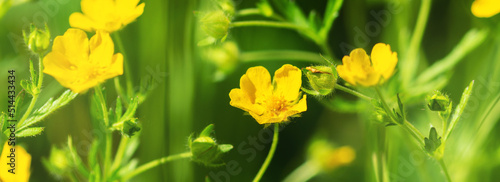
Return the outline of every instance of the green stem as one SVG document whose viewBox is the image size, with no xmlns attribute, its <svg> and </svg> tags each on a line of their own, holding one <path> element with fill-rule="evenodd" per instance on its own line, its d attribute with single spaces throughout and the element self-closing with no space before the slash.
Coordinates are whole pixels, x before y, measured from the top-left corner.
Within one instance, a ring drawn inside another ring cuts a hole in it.
<svg viewBox="0 0 500 182">
<path fill-rule="evenodd" d="M 274 14 L 270 15 L 272 16 L 267 16 L 262 13 L 259 9 L 255 8 L 249 8 L 247 9 L 243 9 L 236 12 L 236 16 L 242 17 L 243 16 L 252 16 L 254 15 L 267 17 L 275 20 L 282 21 L 287 21 L 282 17 L 278 15 Z"/>
<path fill-rule="evenodd" d="M 358 97 L 362 99 L 364 99 L 368 101 L 370 101 L 374 99 L 370 97 L 362 94 L 356 91 L 349 88 L 343 86 L 337 83 L 336 82 L 335 88 L 339 90 L 341 90 L 348 93 Z"/>
<path fill-rule="evenodd" d="M 284 182 L 302 182 L 307 181 L 318 174 L 320 171 L 320 164 L 318 164 L 315 162 L 311 160 L 305 161 L 302 165 L 297 168 L 284 179 Z"/>
<path fill-rule="evenodd" d="M 451 177 L 449 174 L 449 173 L 444 162 L 442 158 L 441 159 L 437 159 L 442 169 L 444 174 L 445 174 L 446 177 L 448 182 L 452 182 Z"/>
<path fill-rule="evenodd" d="M 19 121 L 17 126 L 20 127 L 21 127 L 24 122 L 28 117 L 31 113 L 34 108 L 35 105 L 38 98 L 39 94 L 41 91 L 42 84 L 43 80 L 43 65 L 42 63 L 43 57 L 40 56 L 39 59 L 39 67 L 38 74 L 37 92 L 35 93 L 33 93 L 33 97 L 28 107 L 28 108 Z M 34 78 L 31 79 L 34 80 Z"/>
<path fill-rule="evenodd" d="M 378 87 L 375 87 L 376 92 L 382 103 L 382 105 L 387 114 L 393 121 L 395 123 L 402 127 L 410 133 L 418 142 L 421 146 L 424 146 L 424 136 L 419 130 L 406 120 L 402 123 L 399 123 L 398 120 L 391 110 L 388 106 L 388 105 L 380 91 Z"/>
<path fill-rule="evenodd" d="M 126 78 L 126 86 L 127 96 L 132 97 L 133 95 L 132 75 L 132 73 L 130 70 L 130 65 L 129 67 L 126 51 L 123 45 L 119 32 L 116 32 L 112 34 L 114 40 L 115 40 L 118 47 L 118 49 L 123 56 L 124 61 L 124 71 Z M 115 79 L 118 79 L 116 76 Z M 116 85 L 116 80 L 115 83 Z"/>
<path fill-rule="evenodd" d="M 420 46 L 424 32 L 427 22 L 431 6 L 431 0 L 422 0 L 417 20 L 410 43 L 406 57 L 406 63 L 403 67 L 403 83 L 409 84 L 416 72 L 416 68 L 418 67 L 418 58 L 417 58 L 419 51 Z"/>
<path fill-rule="evenodd" d="M 105 149 L 104 165 L 103 174 L 103 179 L 107 179 L 107 173 L 108 173 L 110 169 L 109 168 L 111 159 L 111 155 L 112 139 L 111 132 L 107 129 L 109 126 L 109 117 L 106 104 L 106 101 L 103 94 L 101 87 L 101 85 L 98 85 L 94 87 L 96 94 L 97 94 L 100 101 L 101 108 L 103 112 L 103 116 L 104 124 L 106 129 L 105 140 L 106 140 Z"/>
<path fill-rule="evenodd" d="M 239 22 L 234 22 L 229 25 L 232 27 L 243 27 L 256 26 L 267 27 L 282 28 L 296 30 L 302 31 L 303 27 L 298 26 L 294 24 L 283 22 L 265 21 L 237 21 Z"/>
<path fill-rule="evenodd" d="M 192 153 L 190 152 L 187 152 L 179 154 L 169 156 L 154 160 L 141 166 L 137 168 L 133 171 L 122 177 L 121 181 L 126 181 L 135 176 L 150 169 L 165 163 L 176 160 L 181 159 L 192 157 Z"/>
<path fill-rule="evenodd" d="M 124 153 L 128 143 L 129 139 L 129 137 L 127 137 L 123 136 L 121 139 L 116 155 L 111 168 L 111 171 L 118 169 L 122 161 Z"/>
<path fill-rule="evenodd" d="M 240 60 L 243 62 L 250 62 L 270 60 L 276 60 L 297 61 L 302 61 L 311 62 L 319 64 L 324 64 L 326 63 L 324 59 L 317 53 L 307 52 L 308 51 L 288 50 L 272 50 L 268 51 L 259 51 L 245 52 L 241 54 Z"/>
<path fill-rule="evenodd" d="M 274 155 L 278 142 L 279 124 L 274 124 L 274 129 L 273 142 L 271 146 L 271 148 L 265 160 L 257 174 L 253 180 L 253 182 L 257 182 L 261 179 L 270 163 Z"/>
</svg>

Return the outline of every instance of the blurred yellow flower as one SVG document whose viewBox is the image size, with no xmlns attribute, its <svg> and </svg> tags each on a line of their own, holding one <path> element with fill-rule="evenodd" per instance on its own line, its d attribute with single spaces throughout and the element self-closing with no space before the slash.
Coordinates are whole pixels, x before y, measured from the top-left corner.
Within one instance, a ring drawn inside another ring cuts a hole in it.
<svg viewBox="0 0 500 182">
<path fill-rule="evenodd" d="M 58 36 L 55 38 L 51 52 L 47 54 L 43 60 L 44 68 L 43 72 L 52 76 L 63 86 L 69 88 L 75 93 L 79 93 L 93 87 L 102 82 L 110 78 L 123 74 L 123 55 L 119 53 L 114 54 L 114 44 L 108 33 L 99 30 L 89 41 L 85 32 L 78 29 L 71 28 L 67 30 L 63 36 Z"/>
<path fill-rule="evenodd" d="M 395 67 L 398 62 L 397 53 L 391 51 L 390 45 L 382 43 L 377 43 L 373 48 L 371 54 L 371 61 L 364 49 L 360 48 L 355 49 L 351 52 L 349 56 L 344 56 L 342 60 L 343 65 L 338 65 L 337 69 L 339 76 L 349 83 L 353 85 L 360 85 L 368 87 L 377 85 L 389 79 L 393 74 Z"/>
<path fill-rule="evenodd" d="M 4 145 L 0 158 L 0 181 L 7 182 L 28 182 L 30 175 L 31 155 L 22 147 L 18 145 L 13 148 L 6 142 Z M 9 163 L 12 163 L 13 160 L 15 160 L 14 164 L 15 170 L 13 170 L 14 174 L 8 171 L 12 169 Z M 11 153 L 11 149 L 15 150 L 14 153 Z M 12 155 L 15 156 L 14 158 L 8 157 Z"/>
<path fill-rule="evenodd" d="M 292 65 L 286 64 L 276 71 L 273 79 L 273 83 L 271 83 L 271 77 L 267 69 L 261 66 L 249 68 L 246 73 L 240 78 L 240 88 L 232 89 L 229 95 L 231 99 L 230 104 L 231 105 L 246 111 L 260 124 L 278 123 L 288 121 L 288 118 L 307 110 L 306 95 L 301 96 L 300 90 L 302 82 L 301 78 L 302 74 L 300 69 Z"/>
<path fill-rule="evenodd" d="M 70 15 L 69 21 L 71 26 L 73 27 L 82 29 L 86 31 L 92 31 L 101 30 L 106 31 L 110 33 L 120 29 L 128 24 L 132 22 L 143 13 L 144 9 L 145 3 L 138 4 L 140 0 L 81 0 L 81 7 L 83 14 L 78 12 Z"/>
<path fill-rule="evenodd" d="M 498 0 L 475 0 L 472 5 L 471 8 L 471 10 L 474 16 L 478 17 L 485 18 L 491 17 L 499 13 L 500 13 L 500 1 Z"/>
</svg>

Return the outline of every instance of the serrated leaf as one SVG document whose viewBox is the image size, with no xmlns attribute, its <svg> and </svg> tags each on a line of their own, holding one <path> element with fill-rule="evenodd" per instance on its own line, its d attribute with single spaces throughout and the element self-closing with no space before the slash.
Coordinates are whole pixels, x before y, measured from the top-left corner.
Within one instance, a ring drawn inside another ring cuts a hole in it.
<svg viewBox="0 0 500 182">
<path fill-rule="evenodd" d="M 32 128 L 27 128 L 23 130 L 16 132 L 16 137 L 26 137 L 33 136 L 41 134 L 41 133 L 44 129 L 44 127 L 30 127 Z"/>
<path fill-rule="evenodd" d="M 32 83 L 29 81 L 25 80 L 21 80 L 20 83 L 21 87 L 27 92 L 31 95 L 33 95 L 32 87 Z"/>
<path fill-rule="evenodd" d="M 466 87 L 463 93 L 459 103 L 454 112 L 450 122 L 450 126 L 449 126 L 445 136 L 444 139 L 445 142 L 453 130 L 455 126 L 463 112 L 467 104 L 472 93 L 473 88 L 474 84 L 474 80 L 468 85 L 470 86 Z"/>
<path fill-rule="evenodd" d="M 438 135 L 436 130 L 433 126 L 430 130 L 429 135 L 429 137 L 424 139 L 425 147 L 426 151 L 431 154 L 433 154 L 436 150 L 441 144 L 441 137 L 438 137 Z"/>
<path fill-rule="evenodd" d="M 51 113 L 70 102 L 72 100 L 79 94 L 75 93 L 74 93 L 69 90 L 66 90 L 58 99 L 54 100 L 51 98 L 41 107 L 35 111 L 31 115 L 23 124 L 22 126 L 18 126 L 18 130 L 22 130 L 26 128 L 39 122 L 46 117 Z"/>
</svg>

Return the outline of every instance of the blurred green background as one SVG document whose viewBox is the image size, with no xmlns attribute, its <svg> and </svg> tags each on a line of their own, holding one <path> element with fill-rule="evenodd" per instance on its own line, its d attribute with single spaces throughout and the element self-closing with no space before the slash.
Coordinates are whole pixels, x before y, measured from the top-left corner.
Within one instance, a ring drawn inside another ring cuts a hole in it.
<svg viewBox="0 0 500 182">
<path fill-rule="evenodd" d="M 272 73 L 284 64 L 289 63 L 301 68 L 315 64 L 307 61 L 269 60 L 246 62 L 240 60 L 234 70 L 218 81 L 213 80 L 217 68 L 202 54 L 204 50 L 196 45 L 204 36 L 195 12 L 213 8 L 209 1 L 179 0 L 144 0 L 146 6 L 143 14 L 136 21 L 120 31 L 131 67 L 131 74 L 137 86 L 142 79 L 153 78 L 155 87 L 144 103 L 138 107 L 138 115 L 142 128 L 139 149 L 135 155 L 141 164 L 160 157 L 187 151 L 187 137 L 194 132 L 199 132 L 210 123 L 215 124 L 217 142 L 232 144 L 236 148 L 224 157 L 225 161 L 238 164 L 237 170 L 234 174 L 227 173 L 226 167 L 211 168 L 184 160 L 166 164 L 138 176 L 132 181 L 203 181 L 206 176 L 217 176 L 224 182 L 224 173 L 233 181 L 249 181 L 257 172 L 267 154 L 271 142 L 260 142 L 265 148 L 257 150 L 255 157 L 242 151 L 251 147 L 248 141 L 272 138 L 262 133 L 263 127 L 241 110 L 230 106 L 228 93 L 233 88 L 239 88 L 239 79 L 249 67 L 263 65 Z M 447 147 L 444 160 L 453 179 L 457 181 L 498 181 L 500 172 L 499 128 L 500 108 L 496 100 L 500 94 L 500 47 L 498 23 L 500 15 L 487 19 L 480 19 L 473 16 L 470 11 L 471 0 L 432 0 L 432 6 L 420 49 L 422 56 L 417 72 L 447 55 L 470 28 L 489 29 L 488 37 L 447 73 L 449 81 L 442 90 L 449 94 L 454 103 L 458 104 L 462 92 L 471 80 L 476 80 L 476 87 L 466 112 L 467 116 L 460 120 Z M 356 98 L 339 90 L 332 96 L 321 98 L 308 97 L 308 110 L 299 118 L 295 118 L 282 130 L 276 154 L 262 181 L 280 181 L 306 160 L 308 147 L 312 140 L 325 139 L 337 146 L 349 145 L 356 150 L 356 158 L 351 164 L 334 170 L 321 173 L 310 181 L 374 181 L 370 146 L 374 136 L 370 133 L 375 129 L 370 116 L 368 104 L 361 104 L 360 109 L 347 112 L 320 104 L 339 96 L 355 103 Z M 369 52 L 375 43 L 382 42 L 390 44 L 394 52 L 405 52 L 406 46 L 401 38 L 409 36 L 414 28 L 420 1 L 350 0 L 344 3 L 329 35 L 329 43 L 337 61 L 348 53 L 341 50 L 345 44 L 364 48 Z M 21 3 L 8 9 L 0 20 L 0 85 L 7 90 L 7 70 L 15 68 L 17 81 L 29 78 L 28 60 L 37 58 L 30 54 L 22 40 L 22 29 L 27 30 L 31 22 L 41 28 L 46 21 L 50 29 L 53 38 L 64 33 L 69 27 L 68 16 L 74 12 L 80 12 L 80 0 L 41 0 Z M 41 136 L 18 139 L 32 156 L 30 181 L 56 181 L 41 164 L 41 159 L 49 156 L 51 145 L 61 146 L 65 144 L 68 135 L 72 136 L 77 147 L 83 157 L 93 137 L 103 137 L 102 133 L 92 129 L 89 107 L 91 94 L 81 94 L 69 104 L 50 116 L 41 125 L 48 127 Z M 403 130 L 397 127 L 388 127 L 387 132 L 389 175 L 392 181 L 446 181 L 437 162 L 418 149 Z M 228 40 L 236 42 L 242 58 L 246 53 L 262 50 L 301 50 L 318 54 L 322 52 L 314 43 L 292 30 L 260 27 L 236 27 L 229 30 Z M 438 116 L 428 111 L 423 96 L 417 100 L 407 105 L 408 117 L 427 136 L 431 121 Z M 65 89 L 47 74 L 38 107 L 51 97 L 56 97 Z M 312 1 L 298 0 L 296 2 L 306 14 L 313 10 L 322 16 L 327 0 Z M 372 22 L 379 22 L 370 12 L 389 12 L 389 17 L 378 33 L 373 29 L 367 35 L 365 27 Z M 234 0 L 236 9 L 254 8 L 258 0 Z M 7 103 L 6 91 L 0 91 L 0 103 Z M 266 19 L 258 16 L 249 16 L 232 20 Z M 120 137 L 117 132 L 114 137 L 115 151 Z M 26 98 L 21 110 L 26 109 L 30 99 Z M 113 88 L 111 81 L 107 81 L 105 87 Z M 396 74 L 393 78 L 396 83 L 399 78 Z M 400 63 L 406 61 L 399 56 Z M 368 39 L 361 40 L 362 34 Z"/>
</svg>

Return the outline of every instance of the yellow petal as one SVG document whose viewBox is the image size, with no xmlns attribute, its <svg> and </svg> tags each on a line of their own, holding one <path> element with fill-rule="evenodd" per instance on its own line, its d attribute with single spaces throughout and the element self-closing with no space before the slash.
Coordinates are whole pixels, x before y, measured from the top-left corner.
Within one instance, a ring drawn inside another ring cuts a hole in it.
<svg viewBox="0 0 500 182">
<path fill-rule="evenodd" d="M 81 13 L 75 12 L 77 13 L 72 13 L 69 18 L 69 22 L 71 27 L 79 28 L 89 32 L 94 30 L 96 26 L 95 22 L 90 19 L 86 16 Z"/>
<path fill-rule="evenodd" d="M 359 84 L 366 87 L 374 86 L 379 84 L 381 75 L 380 74 L 373 71 L 369 71 L 371 72 L 367 72 L 367 74 L 364 78 L 356 77 L 357 75 L 354 76 L 354 78 L 358 84 Z"/>
<path fill-rule="evenodd" d="M 101 31 L 98 30 L 95 35 L 91 38 L 89 43 L 90 49 L 90 55 L 89 59 L 91 64 L 93 64 L 97 66 L 106 65 L 110 65 L 112 60 L 111 58 L 112 58 L 114 51 L 114 44 L 111 38 L 108 33 Z"/>
<path fill-rule="evenodd" d="M 267 69 L 261 66 L 257 66 L 248 69 L 245 75 L 246 75 L 255 88 L 255 100 L 264 99 L 268 97 L 266 96 L 272 95 L 272 92 L 271 77 Z"/>
<path fill-rule="evenodd" d="M 471 10 L 474 16 L 478 17 L 485 18 L 491 17 L 499 13 L 500 13 L 500 1 L 496 0 L 478 0 L 474 1 L 471 7 Z"/>
<path fill-rule="evenodd" d="M 285 64 L 279 69 L 275 72 L 274 77 L 274 91 L 275 95 L 281 96 L 286 100 L 291 101 L 295 101 L 297 98 L 299 94 L 300 89 L 302 82 L 301 80 L 302 74 L 300 69 L 296 67 L 289 64 Z"/>
<path fill-rule="evenodd" d="M 83 13 L 91 19 L 95 21 L 108 21 L 113 18 L 114 18 L 115 4 L 114 0 L 82 0 L 81 3 L 81 8 Z"/>
<path fill-rule="evenodd" d="M 356 83 L 352 75 L 353 73 L 348 70 L 345 65 L 338 65 L 336 68 L 338 73 L 340 77 L 350 84 L 355 86 L 356 84 Z"/>
<path fill-rule="evenodd" d="M 377 43 L 373 48 L 371 54 L 371 58 L 373 67 L 375 71 L 376 72 L 382 75 L 385 79 L 385 80 L 389 79 L 392 75 L 396 66 L 397 62 L 398 62 L 397 53 L 391 51 L 390 45 L 382 43 Z"/>
<path fill-rule="evenodd" d="M 8 172 L 11 169 L 9 165 L 7 165 L 10 161 L 11 158 L 7 157 L 12 154 L 11 153 L 12 146 L 9 146 L 7 141 L 4 145 L 0 158 L 0 163 L 3 165 L 0 165 L 0 181 L 11 182 L 28 182 L 30 175 L 31 155 L 22 147 L 17 145 L 13 148 L 15 151 L 14 156 L 15 154 L 15 174 Z"/>
<path fill-rule="evenodd" d="M 307 111 L 307 103 L 306 101 L 307 95 L 304 94 L 302 98 L 302 99 L 298 100 L 300 101 L 294 105 L 290 106 L 291 107 L 287 109 L 289 110 L 285 113 L 285 117 L 289 117 L 294 115 L 300 113 Z"/>
<path fill-rule="evenodd" d="M 248 112 L 252 115 L 262 115 L 264 112 L 264 108 L 261 106 L 252 103 L 252 102 L 245 91 L 241 89 L 232 89 L 229 94 L 231 100 L 230 103 L 231 106 L 236 107 L 243 110 Z"/>
<path fill-rule="evenodd" d="M 44 57 L 43 62 L 44 68 L 43 72 L 52 76 L 57 79 L 59 83 L 64 86 L 65 85 L 69 85 L 65 83 L 73 82 L 76 76 L 75 71 L 79 69 L 76 65 L 72 65 L 65 56 L 58 52 L 50 52 Z"/>
<path fill-rule="evenodd" d="M 123 19 L 122 21 L 122 25 L 124 26 L 134 21 L 140 16 L 142 15 L 144 11 L 145 3 L 142 3 L 136 7 L 132 10 L 128 12 L 128 16 Z"/>
<path fill-rule="evenodd" d="M 63 36 L 57 36 L 54 41 L 52 49 L 53 52 L 58 52 L 65 56 L 71 64 L 78 64 L 81 62 L 86 62 L 88 59 L 89 49 L 88 40 L 87 36 L 85 32 L 79 29 L 69 28 Z"/>
<path fill-rule="evenodd" d="M 67 87 L 69 88 L 75 93 L 80 93 L 85 91 L 91 88 L 92 88 L 100 83 L 100 81 L 96 79 L 87 79 L 89 80 L 85 80 L 79 84 L 73 84 Z"/>
</svg>

